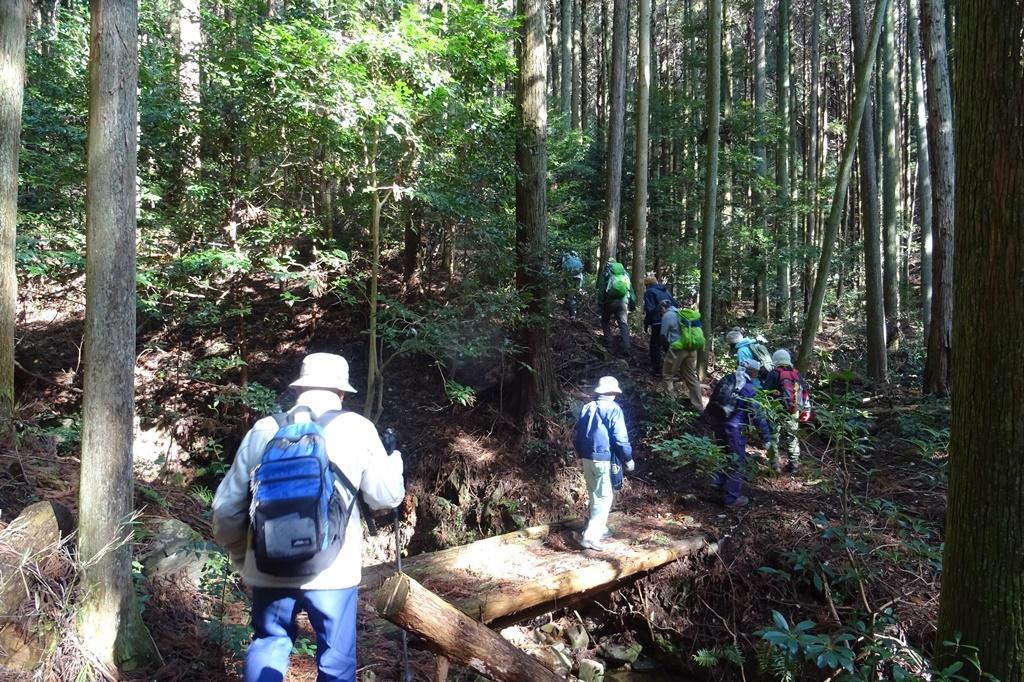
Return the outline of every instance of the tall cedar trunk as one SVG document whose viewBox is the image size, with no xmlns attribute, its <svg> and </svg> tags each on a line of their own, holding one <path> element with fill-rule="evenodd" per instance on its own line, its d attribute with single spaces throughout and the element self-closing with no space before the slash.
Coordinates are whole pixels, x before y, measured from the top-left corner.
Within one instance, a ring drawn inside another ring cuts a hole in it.
<svg viewBox="0 0 1024 682">
<path fill-rule="evenodd" d="M 515 404 L 523 436 L 531 435 L 536 425 L 542 428 L 547 421 L 537 418 L 547 410 L 551 400 L 554 382 L 548 342 L 549 288 L 544 277 L 547 236 L 546 209 L 547 137 L 547 107 L 544 80 L 546 56 L 544 41 L 545 15 L 543 0 L 517 0 L 517 9 L 521 22 L 517 53 L 519 67 L 516 83 L 516 108 L 519 131 L 516 142 L 516 155 L 518 170 L 516 185 L 516 288 L 527 302 L 524 321 L 517 333 L 517 343 L 521 350 L 515 378 Z"/>
<path fill-rule="evenodd" d="M 759 236 L 763 239 L 767 236 L 768 195 L 763 189 L 768 178 L 767 152 L 765 140 L 766 132 L 765 120 L 766 80 L 765 5 L 765 0 L 755 0 L 753 24 L 754 36 L 754 107 L 757 123 L 757 135 L 754 148 L 754 154 L 757 158 L 757 174 L 763 182 L 755 183 L 754 196 L 756 204 L 755 211 Z M 756 247 L 755 251 L 758 285 L 755 300 L 755 315 L 766 321 L 769 317 L 768 302 L 769 277 L 766 255 L 761 247 Z"/>
<path fill-rule="evenodd" d="M 819 133 L 820 79 L 820 28 L 823 0 L 814 0 L 811 31 L 809 106 L 807 118 L 807 184 L 809 194 L 806 237 L 806 249 L 804 275 L 805 310 L 809 307 L 814 271 L 813 258 L 818 240 L 818 220 L 820 209 L 818 197 Z"/>
<path fill-rule="evenodd" d="M 651 4 L 650 0 L 638 0 L 638 60 L 637 64 L 638 76 L 636 114 L 633 237 L 633 250 L 632 273 L 634 290 L 641 295 L 644 291 L 643 283 L 646 273 L 647 216 L 648 210 L 649 121 L 651 70 L 651 48 L 650 44 Z"/>
<path fill-rule="evenodd" d="M 560 98 L 560 72 L 559 67 L 561 59 L 560 48 L 559 27 L 560 21 L 553 20 L 548 22 L 547 33 L 548 63 L 547 73 L 549 78 L 548 91 L 550 100 L 557 102 Z M 548 0 L 547 10 L 549 16 L 555 19 L 560 17 L 559 0 Z"/>
<path fill-rule="evenodd" d="M 708 57 L 706 94 L 707 110 L 707 150 L 705 170 L 705 186 L 704 209 L 701 242 L 700 295 L 699 305 L 702 324 L 707 329 L 713 329 L 712 313 L 713 309 L 714 243 L 717 218 L 717 197 L 720 118 L 721 80 L 722 0 L 708 0 L 708 16 L 707 53 Z M 702 376 L 706 367 L 707 353 L 712 352 L 713 335 L 707 334 L 708 346 L 700 353 L 699 370 Z"/>
<path fill-rule="evenodd" d="M 605 197 L 607 210 L 601 243 L 600 268 L 610 259 L 617 256 L 618 242 L 618 230 L 620 218 L 623 152 L 626 62 L 628 27 L 628 0 L 613 0 L 611 73 L 609 87 L 609 113 L 606 146 L 606 190 Z"/>
<path fill-rule="evenodd" d="M 370 170 L 369 179 L 371 189 L 369 193 L 371 213 L 369 231 L 371 242 L 370 264 L 371 270 L 368 298 L 368 326 L 367 335 L 368 345 L 367 380 L 363 416 L 371 420 L 375 420 L 375 410 L 382 399 L 383 385 L 380 361 L 380 353 L 377 335 L 378 317 L 378 297 L 380 274 L 381 219 L 382 203 L 378 188 L 377 166 L 376 164 L 379 134 L 375 129 L 370 136 L 369 152 L 363 162 Z"/>
<path fill-rule="evenodd" d="M 952 102 L 949 65 L 947 61 L 946 13 L 944 0 L 922 0 L 922 25 L 926 56 L 926 84 L 928 111 L 928 136 L 933 188 L 933 291 L 931 323 L 928 333 L 927 355 L 924 377 L 924 392 L 937 395 L 947 395 L 950 389 L 953 310 L 954 211 L 955 207 L 955 163 Z"/>
<path fill-rule="evenodd" d="M 560 113 L 567 118 L 571 115 L 572 85 L 573 81 L 572 48 L 573 0 L 560 0 L 560 88 L 559 99 Z"/>
<path fill-rule="evenodd" d="M 82 600 L 78 614 L 79 639 L 97 661 L 113 670 L 149 654 L 131 579 L 131 526 L 126 522 L 133 509 L 133 428 L 136 296 L 135 282 L 136 218 L 138 20 L 135 0 L 91 0 L 90 79 L 86 210 L 87 240 L 85 324 L 78 551 L 82 566 Z"/>
<path fill-rule="evenodd" d="M 927 117 L 922 67 L 919 9 L 919 0 L 907 0 L 908 46 L 911 58 L 913 101 L 915 113 L 915 145 L 917 157 L 917 202 L 921 239 L 920 271 L 921 283 L 921 308 L 923 328 L 926 338 L 930 327 L 932 296 L 932 208 L 933 204 L 930 161 L 927 128 Z"/>
<path fill-rule="evenodd" d="M 790 140 L 790 64 L 789 34 L 790 24 L 790 0 L 779 0 L 778 7 L 777 50 L 776 56 L 777 102 L 778 115 L 782 126 L 777 139 L 776 161 L 776 181 L 778 188 L 776 200 L 778 213 L 776 224 L 777 266 L 776 273 L 777 277 L 776 304 L 774 319 L 779 322 L 784 318 L 789 307 L 791 270 L 790 268 L 791 256 L 789 240 L 790 206 L 789 146 Z"/>
<path fill-rule="evenodd" d="M 1021 349 L 1024 345 L 1024 302 L 1021 264 L 1024 252 L 1024 64 L 1021 60 L 1021 37 L 1024 33 L 1024 4 L 1015 0 L 958 3 L 955 45 L 957 63 L 955 84 L 957 177 L 955 290 L 953 335 L 956 351 L 951 426 L 949 494 L 941 594 L 936 648 L 958 635 L 965 645 L 976 646 L 983 670 L 1003 681 L 1024 681 L 1024 512 L 1024 383 L 1019 382 Z M 996 401 L 983 399 L 996 386 L 1002 387 Z"/>
<path fill-rule="evenodd" d="M 403 287 L 407 293 L 414 290 L 420 290 L 421 286 L 420 263 L 421 233 L 422 219 L 420 215 L 420 208 L 417 204 L 405 224 L 403 237 Z"/>
<path fill-rule="evenodd" d="M 846 137 L 835 188 L 822 242 L 822 250 L 813 292 L 802 335 L 797 365 L 800 370 L 806 372 L 809 368 L 817 332 L 820 327 L 822 308 L 828 283 L 833 251 L 843 213 L 859 137 L 862 145 L 861 129 L 867 121 L 867 105 L 870 98 L 870 83 L 881 34 L 884 14 L 891 0 L 878 0 L 870 35 L 866 37 L 869 43 L 864 51 L 865 56 L 856 66 L 854 99 L 846 127 Z M 860 0 L 853 0 L 854 20 L 858 12 L 863 19 L 863 7 Z"/>
<path fill-rule="evenodd" d="M 200 105 L 200 69 L 198 52 L 201 46 L 200 12 L 199 0 L 178 0 L 177 9 L 177 43 L 179 100 L 184 110 L 190 112 L 188 116 L 183 116 L 179 134 L 183 144 L 181 152 L 182 156 L 179 171 L 179 189 L 184 197 L 185 184 L 192 182 L 200 162 L 200 141 L 197 122 Z"/>
<path fill-rule="evenodd" d="M 867 370 L 869 378 L 882 382 L 887 376 L 887 366 L 881 252 L 881 239 L 879 219 L 878 188 L 876 170 L 874 106 L 869 92 L 860 132 L 858 149 L 860 185 L 862 239 L 864 244 L 867 339 Z M 862 0 L 853 0 L 851 4 L 853 33 L 856 62 L 864 62 L 867 52 L 866 22 Z"/>
<path fill-rule="evenodd" d="M 580 0 L 573 0 L 572 62 L 573 66 L 573 77 L 571 87 L 571 128 L 576 131 L 581 131 L 581 103 L 582 87 L 580 75 L 581 54 L 580 43 L 581 28 L 580 7 Z"/>
<path fill-rule="evenodd" d="M 592 94 L 588 83 L 590 70 L 590 54 L 588 46 L 590 39 L 590 26 L 588 18 L 588 10 L 589 0 L 580 0 L 579 6 L 580 28 L 580 39 L 579 43 L 580 55 L 579 73 L 580 89 L 580 129 L 585 132 L 589 129 L 591 115 L 593 106 L 591 100 Z"/>
<path fill-rule="evenodd" d="M 898 160 L 895 35 L 895 10 L 891 4 L 885 18 L 881 61 L 882 155 L 883 258 L 883 283 L 885 316 L 887 323 L 887 343 L 892 348 L 898 343 L 899 329 L 899 272 L 897 215 L 899 203 L 898 183 Z"/>
<path fill-rule="evenodd" d="M 14 413 L 15 330 L 17 310 L 16 245 L 19 153 L 24 89 L 26 29 L 29 14 L 27 0 L 8 0 L 0 4 L 0 446 L 12 445 L 16 434 L 13 420 Z"/>
</svg>

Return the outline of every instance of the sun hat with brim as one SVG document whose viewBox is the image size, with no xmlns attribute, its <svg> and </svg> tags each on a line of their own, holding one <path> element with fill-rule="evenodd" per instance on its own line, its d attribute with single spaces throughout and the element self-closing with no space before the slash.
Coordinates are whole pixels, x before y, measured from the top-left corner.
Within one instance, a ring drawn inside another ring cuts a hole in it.
<svg viewBox="0 0 1024 682">
<path fill-rule="evenodd" d="M 294 388 L 324 389 L 355 393 L 356 389 L 349 384 L 349 367 L 347 361 L 340 355 L 328 353 L 313 353 L 303 359 L 300 371 L 300 377 L 289 385 Z"/>
<path fill-rule="evenodd" d="M 598 383 L 594 390 L 594 393 L 599 395 L 610 394 L 621 394 L 622 392 L 619 386 L 617 379 L 611 376 L 605 376 L 600 378 Z"/>
</svg>

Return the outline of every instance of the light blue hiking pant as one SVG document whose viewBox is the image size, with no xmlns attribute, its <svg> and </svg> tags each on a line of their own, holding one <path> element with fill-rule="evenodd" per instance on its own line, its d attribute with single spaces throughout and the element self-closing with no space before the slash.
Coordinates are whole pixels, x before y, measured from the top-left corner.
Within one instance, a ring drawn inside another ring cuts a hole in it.
<svg viewBox="0 0 1024 682">
<path fill-rule="evenodd" d="M 611 462 L 607 461 L 595 461 L 588 459 L 582 459 L 583 472 L 587 487 L 589 500 L 589 519 L 582 540 L 599 543 L 607 530 L 607 523 L 613 499 L 613 490 L 610 477 Z"/>
</svg>

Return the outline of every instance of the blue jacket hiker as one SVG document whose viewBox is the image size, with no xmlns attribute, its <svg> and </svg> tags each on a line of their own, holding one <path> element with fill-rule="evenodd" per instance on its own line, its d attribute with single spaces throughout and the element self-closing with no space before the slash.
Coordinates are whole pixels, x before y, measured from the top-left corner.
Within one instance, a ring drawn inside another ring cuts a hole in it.
<svg viewBox="0 0 1024 682">
<path fill-rule="evenodd" d="M 303 360 L 299 379 L 290 385 L 299 392 L 296 407 L 288 414 L 291 420 L 316 421 L 323 437 L 308 437 L 298 443 L 313 443 L 307 449 L 320 450 L 330 462 L 336 483 L 343 476 L 353 488 L 345 493 L 350 513 L 344 526 L 339 553 L 322 568 L 312 572 L 277 570 L 268 573 L 260 568 L 260 546 L 250 540 L 255 531 L 250 520 L 250 486 L 254 472 L 264 461 L 264 454 L 279 446 L 279 423 L 273 416 L 260 419 L 244 437 L 231 467 L 218 488 L 212 505 L 214 538 L 224 547 L 246 584 L 252 588 L 252 622 L 254 635 L 246 655 L 243 674 L 245 682 L 285 679 L 297 631 L 296 619 L 300 610 L 305 610 L 316 635 L 318 680 L 356 682 L 356 619 L 361 568 L 362 530 L 358 506 L 352 502 L 355 487 L 371 509 L 395 508 L 404 499 L 403 460 L 397 451 L 388 456 L 372 422 L 355 413 L 341 411 L 344 394 L 356 391 L 349 383 L 348 362 L 338 354 L 313 353 Z M 283 532 L 310 532 L 311 520 L 299 514 Z M 303 462 L 296 456 L 291 465 L 301 471 Z"/>
<path fill-rule="evenodd" d="M 633 470 L 632 450 L 622 409 L 616 402 L 616 395 L 621 393 L 617 380 L 609 375 L 600 379 L 594 390 L 597 398 L 584 406 L 575 428 L 574 444 L 577 455 L 581 460 L 589 497 L 589 519 L 580 544 L 585 549 L 603 551 L 605 547 L 602 541 L 611 535 L 606 525 L 613 499 L 611 471 L 613 465 L 623 466 L 627 472 Z"/>
<path fill-rule="evenodd" d="M 664 352 L 664 345 L 661 336 L 662 302 L 668 301 L 672 306 L 678 307 L 678 304 L 665 285 L 658 282 L 657 278 L 650 276 L 644 279 L 645 289 L 643 300 L 644 314 L 644 329 L 650 333 L 649 353 L 652 373 L 655 377 L 661 377 Z"/>
<path fill-rule="evenodd" d="M 755 388 L 761 388 L 763 380 L 772 368 L 771 363 L 766 356 L 768 350 L 755 339 L 747 338 L 736 328 L 727 333 L 726 340 L 731 346 L 736 359 L 736 368 L 739 369 L 743 367 L 745 361 L 752 360 L 758 362 L 762 368 L 761 375 L 752 379 Z M 763 354 L 758 354 L 756 350 L 761 350 Z"/>
<path fill-rule="evenodd" d="M 742 494 L 744 479 L 743 471 L 746 461 L 746 439 L 743 429 L 748 425 L 755 427 L 766 445 L 772 442 L 771 429 L 759 404 L 755 398 L 756 393 L 753 381 L 760 371 L 760 363 L 754 360 L 747 360 L 741 369 L 721 379 L 713 392 L 712 397 L 704 414 L 707 421 L 715 431 L 716 440 L 728 453 L 736 458 L 735 464 L 715 475 L 714 485 L 722 490 L 725 506 L 743 506 L 750 501 Z"/>
</svg>

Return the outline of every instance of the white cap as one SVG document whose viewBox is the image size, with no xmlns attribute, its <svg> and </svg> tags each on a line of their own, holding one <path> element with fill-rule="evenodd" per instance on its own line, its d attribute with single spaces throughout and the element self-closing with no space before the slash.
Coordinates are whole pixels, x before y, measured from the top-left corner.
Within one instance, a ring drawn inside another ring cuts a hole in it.
<svg viewBox="0 0 1024 682">
<path fill-rule="evenodd" d="M 772 355 L 772 363 L 777 366 L 781 365 L 786 366 L 792 366 L 792 363 L 790 353 L 784 349 L 777 349 Z"/>
<path fill-rule="evenodd" d="M 290 384 L 291 387 L 300 388 L 318 388 L 353 393 L 358 392 L 349 384 L 349 367 L 347 361 L 340 355 L 328 353 L 313 353 L 305 357 L 302 362 L 299 378 Z"/>
<path fill-rule="evenodd" d="M 621 394 L 622 392 L 619 386 L 617 379 L 611 376 L 605 376 L 600 378 L 598 383 L 593 392 L 599 395 L 606 394 Z"/>
</svg>

